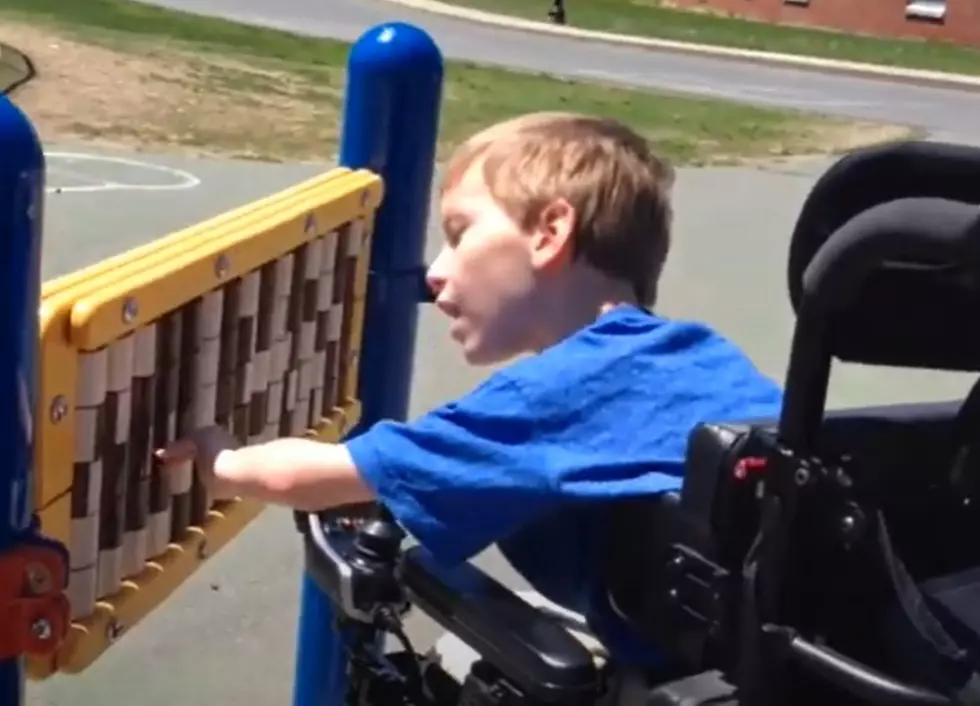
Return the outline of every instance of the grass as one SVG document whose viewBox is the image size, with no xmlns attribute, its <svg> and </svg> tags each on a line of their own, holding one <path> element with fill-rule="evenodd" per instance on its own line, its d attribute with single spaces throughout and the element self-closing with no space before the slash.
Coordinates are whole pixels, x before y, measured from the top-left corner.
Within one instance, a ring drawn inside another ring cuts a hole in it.
<svg viewBox="0 0 980 706">
<path fill-rule="evenodd" d="M 794 26 L 779 26 L 706 12 L 675 9 L 662 0 L 566 0 L 567 24 L 577 27 L 679 41 L 869 63 L 880 65 L 976 75 L 980 74 L 980 49 L 943 42 L 912 39 L 888 39 Z M 456 5 L 543 21 L 551 4 L 550 0 L 445 0 Z M 861 3 L 856 2 L 855 12 Z"/>
<path fill-rule="evenodd" d="M 325 159 L 336 146 L 344 87 L 347 44 L 165 10 L 125 0 L 0 0 L 0 39 L 16 44 L 36 61 L 40 78 L 15 96 L 49 141 L 76 137 L 155 147 L 182 147 L 199 151 L 265 159 Z M 788 155 L 838 152 L 858 145 L 908 134 L 904 129 L 705 99 L 639 91 L 451 62 L 447 64 L 440 138 L 442 154 L 474 130 L 501 118 L 529 111 L 559 109 L 601 114 L 624 120 L 649 137 L 663 153 L 679 164 L 704 164 Z"/>
</svg>

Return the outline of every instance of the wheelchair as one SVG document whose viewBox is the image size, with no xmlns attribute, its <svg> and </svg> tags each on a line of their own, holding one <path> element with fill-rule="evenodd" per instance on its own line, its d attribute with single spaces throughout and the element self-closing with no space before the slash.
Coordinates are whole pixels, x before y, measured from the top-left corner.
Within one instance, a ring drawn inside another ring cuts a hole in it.
<svg viewBox="0 0 980 706">
<path fill-rule="evenodd" d="M 796 321 L 785 384 L 785 402 L 778 420 L 713 420 L 691 430 L 684 485 L 680 492 L 613 503 L 608 508 L 602 581 L 609 605 L 643 639 L 665 656 L 666 666 L 650 672 L 623 706 L 973 705 L 980 697 L 980 381 L 962 401 L 827 411 L 826 398 L 832 362 L 969 372 L 980 371 L 980 149 L 915 140 L 860 150 L 844 156 L 819 179 L 804 204 L 789 245 L 788 284 Z M 404 534 L 384 508 L 327 515 L 297 515 L 311 573 L 335 604 L 337 619 L 355 634 L 348 647 L 349 704 L 525 705 L 592 706 L 602 701 L 615 658 L 603 666 L 557 619 L 533 607 L 472 565 L 441 567 L 420 547 L 404 549 Z M 424 666 L 401 629 L 407 610 L 420 610 L 482 655 L 461 685 Z M 406 648 L 385 650 L 383 632 L 400 637 Z"/>
</svg>

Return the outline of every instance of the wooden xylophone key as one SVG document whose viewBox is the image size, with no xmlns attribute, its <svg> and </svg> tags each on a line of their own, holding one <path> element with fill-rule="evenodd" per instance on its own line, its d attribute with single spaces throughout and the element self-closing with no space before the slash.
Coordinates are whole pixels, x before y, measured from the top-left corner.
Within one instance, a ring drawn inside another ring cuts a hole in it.
<svg viewBox="0 0 980 706">
<path fill-rule="evenodd" d="M 83 354 L 79 361 L 75 408 L 75 441 L 72 492 L 72 516 L 70 540 L 70 574 L 67 594 L 71 605 L 73 618 L 90 614 L 98 597 L 98 571 L 101 488 L 103 480 L 102 440 L 105 421 L 104 411 L 108 378 L 107 350 L 103 349 L 95 352 Z"/>
<path fill-rule="evenodd" d="M 301 313 L 302 290 L 306 259 L 306 245 L 294 250 L 290 274 L 290 288 L 286 313 L 286 331 L 283 350 L 279 353 L 283 358 L 281 364 L 284 370 L 284 397 L 280 421 L 279 436 L 292 436 L 295 425 L 294 418 L 298 415 L 299 391 L 299 372 L 296 365 L 298 349 L 299 328 Z"/>
<path fill-rule="evenodd" d="M 193 371 L 193 429 L 200 429 L 215 425 L 221 341 L 224 290 L 216 289 L 206 294 L 198 300 L 195 317 Z M 190 522 L 191 526 L 199 526 L 204 522 L 211 504 L 210 484 L 196 465 L 192 475 Z"/>
<path fill-rule="evenodd" d="M 177 438 L 177 412 L 179 385 L 179 357 L 182 335 L 181 315 L 179 311 L 164 316 L 157 324 L 156 351 L 156 367 L 152 440 L 154 449 L 164 448 Z M 190 471 L 189 464 L 184 464 L 180 469 L 162 470 L 160 461 L 154 458 L 150 473 L 148 553 L 151 557 L 164 553 L 171 539 L 172 511 L 172 488 L 190 484 L 185 478 Z"/>
<path fill-rule="evenodd" d="M 253 273 L 256 282 L 254 302 L 249 302 L 252 312 L 253 321 L 250 332 L 250 342 L 251 360 L 248 378 L 246 425 L 246 442 L 252 444 L 270 440 L 276 436 L 270 432 L 267 422 L 269 399 L 269 391 L 272 375 L 272 315 L 275 301 L 277 273 L 275 263 L 269 263 Z"/>
<path fill-rule="evenodd" d="M 299 435 L 315 424 L 320 415 L 312 406 L 314 397 L 313 392 L 316 385 L 315 342 L 318 285 L 320 276 L 324 242 L 321 237 L 307 244 L 298 308 L 298 337 L 294 339 L 295 357 L 295 365 L 298 369 L 297 413 L 293 421 L 293 435 Z"/>
<path fill-rule="evenodd" d="M 171 364 L 171 384 L 176 388 L 174 396 L 175 439 L 184 437 L 193 430 L 193 366 L 195 350 L 194 336 L 198 302 L 194 301 L 179 310 L 174 318 L 180 324 L 171 330 L 174 359 Z M 194 465 L 192 461 L 188 461 L 166 471 L 170 479 L 171 511 L 170 541 L 182 540 L 185 530 L 190 526 L 191 500 L 194 477 Z"/>
<path fill-rule="evenodd" d="M 148 518 L 150 510 L 150 475 L 153 441 L 156 352 L 156 325 L 150 324 L 134 331 L 134 359 L 131 389 L 131 407 L 127 475 L 127 500 L 125 508 L 125 531 L 123 545 L 123 577 L 140 573 L 149 554 L 148 533 Z"/>
<path fill-rule="evenodd" d="M 271 315 L 270 333 L 271 341 L 270 382 L 268 391 L 266 429 L 267 438 L 274 438 L 280 436 L 283 414 L 287 401 L 288 380 L 286 375 L 291 347 L 291 340 L 287 326 L 292 285 L 293 256 L 291 253 L 274 262 L 275 269 Z"/>
<path fill-rule="evenodd" d="M 329 337 L 330 318 L 333 293 L 333 273 L 336 256 L 336 243 L 332 232 L 318 239 L 321 244 L 320 269 L 317 277 L 314 319 L 314 380 L 311 398 L 311 423 L 318 421 L 315 417 L 327 417 L 331 408 L 328 404 L 330 392 L 327 388 L 328 369 L 330 364 Z"/>
<path fill-rule="evenodd" d="M 249 411 L 252 394 L 255 365 L 254 361 L 256 345 L 256 320 L 259 308 L 259 296 L 262 279 L 260 269 L 249 273 L 242 278 L 239 301 L 236 364 L 234 387 L 233 432 L 240 442 L 249 443 Z"/>
<path fill-rule="evenodd" d="M 132 407 L 131 389 L 135 355 L 134 336 L 130 334 L 108 345 L 108 382 L 104 406 L 105 416 L 102 439 L 103 477 L 100 510 L 100 541 L 98 569 L 98 593 L 100 597 L 112 594 L 120 588 L 123 575 L 123 541 L 128 479 L 128 454 Z"/>
<path fill-rule="evenodd" d="M 215 423 L 229 431 L 233 431 L 234 391 L 236 378 L 239 328 L 238 317 L 241 295 L 242 279 L 235 279 L 226 285 L 224 294 L 220 336 L 220 347 L 218 371 L 218 381 L 216 393 Z"/>
<path fill-rule="evenodd" d="M 323 414 L 328 416 L 339 403 L 338 389 L 341 349 L 341 336 L 344 313 L 344 274 L 342 250 L 344 246 L 344 231 L 332 234 L 329 250 L 330 254 L 329 286 L 330 290 L 330 302 L 327 319 L 327 352 L 325 364 Z"/>
<path fill-rule="evenodd" d="M 336 394 L 340 403 L 344 402 L 345 391 L 348 387 L 348 379 L 351 369 L 351 354 L 352 316 L 354 312 L 353 300 L 356 287 L 357 257 L 360 248 L 361 232 L 360 224 L 354 223 L 348 225 L 344 230 L 342 239 L 338 244 L 338 257 L 337 271 L 342 274 L 338 279 L 338 298 L 343 304 L 341 324 Z"/>
</svg>

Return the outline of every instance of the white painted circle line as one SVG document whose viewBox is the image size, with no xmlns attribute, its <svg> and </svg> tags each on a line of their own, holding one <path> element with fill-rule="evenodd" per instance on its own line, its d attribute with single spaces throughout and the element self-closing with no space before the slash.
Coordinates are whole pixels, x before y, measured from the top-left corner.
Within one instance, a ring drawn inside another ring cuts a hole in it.
<svg viewBox="0 0 980 706">
<path fill-rule="evenodd" d="M 107 181 L 94 184 L 58 187 L 50 186 L 46 189 L 48 193 L 93 193 L 115 191 L 132 191 L 155 192 L 188 190 L 197 187 L 201 182 L 199 178 L 184 170 L 132 159 L 77 152 L 56 152 L 45 152 L 46 159 L 62 159 L 76 161 L 101 162 L 151 171 L 170 176 L 174 179 L 174 183 L 147 184 Z"/>
</svg>

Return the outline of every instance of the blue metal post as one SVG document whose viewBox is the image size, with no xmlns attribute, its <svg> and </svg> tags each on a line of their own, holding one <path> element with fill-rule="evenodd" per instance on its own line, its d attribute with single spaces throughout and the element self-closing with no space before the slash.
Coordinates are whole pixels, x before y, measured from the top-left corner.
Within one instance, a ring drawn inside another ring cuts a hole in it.
<svg viewBox="0 0 980 706">
<path fill-rule="evenodd" d="M 31 123 L 6 97 L 0 95 L 0 303 L 0 329 L 4 338 L 0 351 L 0 517 L 0 559 L 14 548 L 33 540 L 31 475 L 33 463 L 32 426 L 36 393 L 36 372 L 41 251 L 45 166 L 41 145 Z M 0 705 L 21 706 L 24 702 L 24 677 L 21 658 L 0 661 Z M 12 626 L 0 625 L 0 631 L 12 630 Z"/>
<path fill-rule="evenodd" d="M 395 22 L 370 29 L 354 44 L 350 54 L 340 162 L 345 167 L 371 169 L 385 178 L 385 197 L 375 223 L 358 394 L 363 404 L 362 422 L 352 433 L 359 433 L 381 419 L 406 419 L 408 412 L 420 291 L 420 274 L 423 270 L 428 214 L 433 176 L 443 78 L 443 56 L 429 35 L 415 26 Z M 328 599 L 307 574 L 303 580 L 299 621 L 294 706 L 341 706 L 346 692 L 344 638 L 333 625 L 333 611 Z"/>
</svg>

